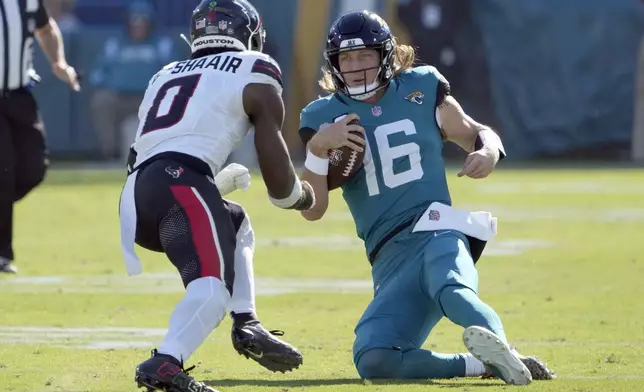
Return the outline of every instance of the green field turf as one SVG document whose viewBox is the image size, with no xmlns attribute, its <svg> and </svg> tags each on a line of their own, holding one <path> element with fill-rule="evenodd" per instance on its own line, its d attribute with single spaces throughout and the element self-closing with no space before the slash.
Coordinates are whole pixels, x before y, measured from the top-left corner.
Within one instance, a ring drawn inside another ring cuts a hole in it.
<svg viewBox="0 0 644 392">
<path fill-rule="evenodd" d="M 644 391 L 644 169 L 569 170 L 500 170 L 487 180 L 456 179 L 456 170 L 448 172 L 455 206 L 476 210 L 489 210 L 499 217 L 499 232 L 479 264 L 481 297 L 499 312 L 509 338 L 523 353 L 539 355 L 560 375 L 558 380 L 532 383 L 526 391 Z M 0 276 L 0 391 L 122 392 L 138 390 L 133 381 L 134 367 L 149 356 L 149 350 L 161 340 L 172 309 L 183 293 L 178 275 L 163 257 L 140 250 L 146 274 L 128 279 L 120 254 L 117 212 L 122 175 L 118 172 L 51 171 L 45 184 L 17 206 L 15 247 L 20 274 L 14 277 Z M 333 194 L 332 206 L 323 221 L 306 223 L 296 212 L 279 210 L 269 204 L 261 178 L 254 178 L 250 191 L 230 195 L 250 212 L 257 239 L 255 266 L 259 314 L 268 329 L 284 329 L 285 339 L 300 348 L 306 358 L 303 367 L 292 373 L 274 375 L 235 353 L 230 342 L 230 322 L 227 318 L 187 364 L 198 364 L 193 374 L 223 392 L 232 391 L 496 391 L 514 389 L 497 380 L 465 379 L 364 384 L 358 377 L 352 363 L 353 327 L 371 298 L 369 266 L 339 191 Z M 464 352 L 459 328 L 444 319 L 427 340 L 426 348 L 442 352 Z"/>
</svg>

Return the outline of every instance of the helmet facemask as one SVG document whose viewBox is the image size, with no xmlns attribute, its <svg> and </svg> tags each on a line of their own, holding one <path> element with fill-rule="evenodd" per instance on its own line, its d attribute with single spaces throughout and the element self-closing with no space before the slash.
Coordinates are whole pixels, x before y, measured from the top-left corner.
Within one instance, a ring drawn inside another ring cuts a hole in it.
<svg viewBox="0 0 644 392">
<path fill-rule="evenodd" d="M 372 97 L 378 91 L 386 86 L 393 76 L 393 66 L 394 44 L 393 40 L 388 40 L 380 44 L 374 45 L 359 45 L 343 47 L 335 49 L 327 50 L 324 53 L 327 70 L 331 73 L 332 79 L 336 89 L 353 99 L 360 100 L 365 100 Z M 349 72 L 341 72 L 339 62 L 340 53 L 351 51 L 363 50 L 364 49 L 375 49 L 381 58 L 377 66 Z M 345 80 L 345 75 L 363 73 L 365 83 L 360 86 L 350 87 Z M 367 80 L 367 73 L 375 68 L 377 71 L 373 80 Z"/>
<path fill-rule="evenodd" d="M 266 32 L 260 21 L 257 31 L 253 32 L 250 37 L 248 45 L 248 50 L 263 52 L 263 47 L 265 42 L 266 36 Z"/>
</svg>

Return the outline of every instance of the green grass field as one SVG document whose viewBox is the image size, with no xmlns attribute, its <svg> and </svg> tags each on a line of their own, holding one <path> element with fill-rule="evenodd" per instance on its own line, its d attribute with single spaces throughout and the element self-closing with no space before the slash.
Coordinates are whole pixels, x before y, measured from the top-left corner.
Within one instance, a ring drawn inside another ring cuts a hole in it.
<svg viewBox="0 0 644 392">
<path fill-rule="evenodd" d="M 559 380 L 531 383 L 528 391 L 637 391 L 644 390 L 644 174 L 643 169 L 563 170 L 500 170 L 487 180 L 458 179 L 454 170 L 448 173 L 455 206 L 492 212 L 499 217 L 499 232 L 479 264 L 481 297 L 500 313 L 509 338 L 523 353 L 541 356 L 558 374 Z M 122 177 L 120 172 L 55 171 L 50 172 L 47 183 L 18 205 L 15 247 L 20 274 L 14 277 L 0 276 L 0 391 L 122 392 L 138 390 L 133 382 L 134 366 L 149 356 L 150 349 L 161 340 L 169 315 L 182 294 L 181 281 L 164 257 L 140 250 L 146 275 L 128 278 L 120 255 L 117 207 Z M 285 339 L 302 350 L 306 363 L 294 373 L 274 375 L 235 353 L 230 342 L 230 322 L 227 318 L 188 363 L 198 365 L 193 374 L 222 391 L 439 391 L 497 391 L 512 388 L 497 380 L 464 379 L 365 384 L 358 377 L 352 363 L 353 327 L 371 298 L 369 267 L 339 192 L 333 194 L 332 206 L 323 222 L 306 222 L 295 212 L 278 210 L 269 204 L 262 181 L 255 177 L 250 190 L 230 195 L 250 212 L 258 241 L 255 262 L 259 315 L 268 328 L 286 330 Z M 444 319 L 427 340 L 426 347 L 441 352 L 464 352 L 459 328 Z"/>
</svg>

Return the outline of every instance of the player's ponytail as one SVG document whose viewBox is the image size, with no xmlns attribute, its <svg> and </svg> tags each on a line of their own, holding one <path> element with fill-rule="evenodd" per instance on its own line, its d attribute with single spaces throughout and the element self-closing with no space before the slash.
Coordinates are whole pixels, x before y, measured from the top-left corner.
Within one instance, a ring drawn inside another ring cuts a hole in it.
<svg viewBox="0 0 644 392">
<path fill-rule="evenodd" d="M 398 44 L 394 49 L 394 75 L 397 76 L 401 73 L 413 67 L 416 60 L 416 54 L 415 49 L 411 46 Z"/>
<path fill-rule="evenodd" d="M 336 86 L 333 80 L 332 71 L 325 65 L 321 67 L 322 74 L 321 78 L 318 80 L 318 84 L 322 90 L 326 93 L 333 93 L 337 92 Z"/>
</svg>

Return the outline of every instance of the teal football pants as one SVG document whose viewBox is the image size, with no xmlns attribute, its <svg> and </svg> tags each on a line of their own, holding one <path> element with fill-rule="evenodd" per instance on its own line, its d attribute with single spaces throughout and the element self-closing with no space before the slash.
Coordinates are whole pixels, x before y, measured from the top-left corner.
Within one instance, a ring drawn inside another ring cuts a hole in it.
<svg viewBox="0 0 644 392">
<path fill-rule="evenodd" d="M 478 298 L 478 275 L 470 254 L 466 237 L 459 232 L 446 230 L 435 232 L 402 233 L 384 246 L 377 257 L 372 270 L 375 295 L 355 328 L 354 362 L 361 377 L 368 379 L 449 378 L 465 375 L 465 361 L 462 354 L 443 354 L 421 349 L 430 332 L 443 316 L 464 328 L 475 325 L 485 327 L 505 339 L 502 324 L 494 310 Z"/>
</svg>

